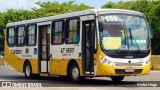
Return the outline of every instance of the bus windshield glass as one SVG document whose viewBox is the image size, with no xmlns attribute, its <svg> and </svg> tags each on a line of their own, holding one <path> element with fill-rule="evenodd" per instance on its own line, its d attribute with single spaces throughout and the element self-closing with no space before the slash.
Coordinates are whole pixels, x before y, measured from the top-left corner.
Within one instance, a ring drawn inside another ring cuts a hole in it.
<svg viewBox="0 0 160 90">
<path fill-rule="evenodd" d="M 99 23 L 100 37 L 101 47 L 105 50 L 116 50 L 121 51 L 123 50 L 128 51 L 132 50 L 133 51 L 137 51 L 148 50 L 149 48 L 150 43 L 149 40 L 148 30 L 145 19 L 143 17 L 131 15 L 124 15 L 120 14 L 120 15 L 115 14 L 112 14 L 108 15 L 100 15 L 99 18 Z"/>
</svg>

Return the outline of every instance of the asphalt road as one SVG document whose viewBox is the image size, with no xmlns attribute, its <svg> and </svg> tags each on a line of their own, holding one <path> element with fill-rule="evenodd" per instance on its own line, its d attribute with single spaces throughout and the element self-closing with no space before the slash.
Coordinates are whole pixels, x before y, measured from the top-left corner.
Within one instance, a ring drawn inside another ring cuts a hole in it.
<svg viewBox="0 0 160 90">
<path fill-rule="evenodd" d="M 69 80 L 70 79 L 64 78 L 60 78 L 51 76 L 49 77 L 43 77 L 45 76 L 35 79 L 25 79 L 23 73 L 19 73 L 9 67 L 0 66 L 0 81 L 5 81 L 10 82 L 10 80 L 13 84 L 13 82 L 18 83 L 38 83 L 42 84 L 40 86 L 44 87 L 48 90 L 50 90 L 50 88 L 66 90 L 66 89 L 79 90 L 89 89 L 91 88 L 93 90 L 99 89 L 102 90 L 106 90 L 106 88 L 108 88 L 112 90 L 116 90 L 118 89 L 122 90 L 137 89 L 144 89 L 144 88 L 149 90 L 152 89 L 156 89 L 158 90 L 160 88 L 160 75 L 160 71 L 150 71 L 149 75 L 141 76 L 128 76 L 122 81 L 124 82 L 118 83 L 113 83 L 110 78 L 104 77 L 100 77 L 88 78 L 84 81 L 80 83 L 74 83 Z M 25 89 L 28 89 L 26 88 L 22 87 Z M 140 85 L 141 83 L 141 86 L 137 86 Z M 147 85 L 147 86 L 144 85 L 148 84 Z M 2 87 L 0 87 L 0 88 L 4 88 Z M 159 86 L 159 87 L 155 87 L 158 86 Z M 0 86 L 2 86 L 1 84 Z M 40 89 L 42 89 L 41 87 Z M 149 85 L 151 86 L 148 86 Z"/>
</svg>

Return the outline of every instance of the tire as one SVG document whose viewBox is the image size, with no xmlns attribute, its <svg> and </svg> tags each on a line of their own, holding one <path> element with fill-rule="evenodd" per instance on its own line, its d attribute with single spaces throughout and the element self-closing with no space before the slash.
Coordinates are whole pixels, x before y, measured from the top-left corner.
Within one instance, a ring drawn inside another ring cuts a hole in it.
<svg viewBox="0 0 160 90">
<path fill-rule="evenodd" d="M 74 82 L 79 82 L 83 79 L 82 78 L 80 75 L 80 71 L 77 64 L 72 64 L 72 65 L 69 70 L 70 70 L 69 73 L 70 79 Z"/>
<path fill-rule="evenodd" d="M 121 82 L 124 78 L 124 76 L 111 76 L 112 81 L 116 83 L 117 83 Z"/>
<path fill-rule="evenodd" d="M 24 72 L 26 80 L 27 79 L 31 79 L 32 77 L 32 68 L 30 63 L 28 62 L 26 62 L 24 68 Z"/>
</svg>

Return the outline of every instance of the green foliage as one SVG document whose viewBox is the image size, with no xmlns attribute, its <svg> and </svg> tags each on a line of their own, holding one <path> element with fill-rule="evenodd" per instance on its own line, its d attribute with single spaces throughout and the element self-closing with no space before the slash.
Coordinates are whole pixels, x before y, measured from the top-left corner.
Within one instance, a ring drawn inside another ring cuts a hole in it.
<svg viewBox="0 0 160 90">
<path fill-rule="evenodd" d="M 34 12 L 35 10 L 36 16 L 40 17 L 51 16 L 62 14 L 65 14 L 71 12 L 79 11 L 94 8 L 89 6 L 88 6 L 83 3 L 79 4 L 80 5 L 76 4 L 75 5 L 75 1 L 71 1 L 60 3 L 56 1 L 52 2 L 48 1 L 49 2 L 39 2 L 41 1 L 35 3 L 41 7 L 40 9 L 34 8 L 33 7 Z"/>
<path fill-rule="evenodd" d="M 29 19 L 36 18 L 33 11 L 23 10 L 17 10 L 9 9 L 8 11 L 3 13 L 4 15 L 5 20 L 5 24 L 9 22 L 13 22 L 25 20 Z"/>
<path fill-rule="evenodd" d="M 109 8 L 124 9 L 132 10 L 136 11 L 141 12 L 146 16 L 147 20 L 147 21 L 151 23 L 154 35 L 154 37 L 152 39 L 152 44 L 151 42 L 153 54 L 160 54 L 160 0 L 152 1 L 154 0 L 150 1 L 152 0 L 138 0 L 138 2 L 134 1 L 129 1 L 125 2 L 121 1 L 117 3 L 109 2 L 108 3 L 103 5 L 102 8 Z"/>
<path fill-rule="evenodd" d="M 106 4 L 101 7 L 103 8 L 114 8 L 116 4 L 115 3 L 110 1 L 111 2 L 109 2 Z"/>
<path fill-rule="evenodd" d="M 42 17 L 48 16 L 52 16 L 60 14 L 63 14 L 71 12 L 79 11 L 93 8 L 93 7 L 83 4 L 85 3 L 76 4 L 75 1 L 71 1 L 60 3 L 56 1 L 54 2 L 49 2 L 51 1 L 45 2 L 39 2 L 41 1 L 35 3 L 41 7 L 42 8 L 32 8 L 32 10 L 28 11 L 30 10 L 18 10 L 10 9 L 4 12 L 0 12 L 0 51 L 4 49 L 4 32 L 5 34 L 4 30 L 6 26 L 7 23 L 20 21 L 25 20 L 37 18 Z"/>
</svg>

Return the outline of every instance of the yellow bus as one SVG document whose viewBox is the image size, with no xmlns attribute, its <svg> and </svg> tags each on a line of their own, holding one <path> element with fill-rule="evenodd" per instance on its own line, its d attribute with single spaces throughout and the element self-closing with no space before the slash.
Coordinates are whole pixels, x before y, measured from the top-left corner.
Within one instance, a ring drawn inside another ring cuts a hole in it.
<svg viewBox="0 0 160 90">
<path fill-rule="evenodd" d="M 85 77 L 96 77 L 100 76 L 109 77 L 115 82 L 119 82 L 123 80 L 125 76 L 129 76 L 144 75 L 148 74 L 150 70 L 151 44 L 150 45 L 152 36 L 150 26 L 147 22 L 144 15 L 142 13 L 134 11 L 117 9 L 93 9 L 87 10 L 74 12 L 60 15 L 47 17 L 28 20 L 10 23 L 8 23 L 6 27 L 7 29 L 5 43 L 5 61 L 15 69 L 19 72 L 24 72 L 26 78 L 32 78 L 38 76 L 42 74 L 60 76 L 66 76 L 70 77 L 72 81 L 76 81 L 77 82 L 81 80 Z"/>
</svg>

